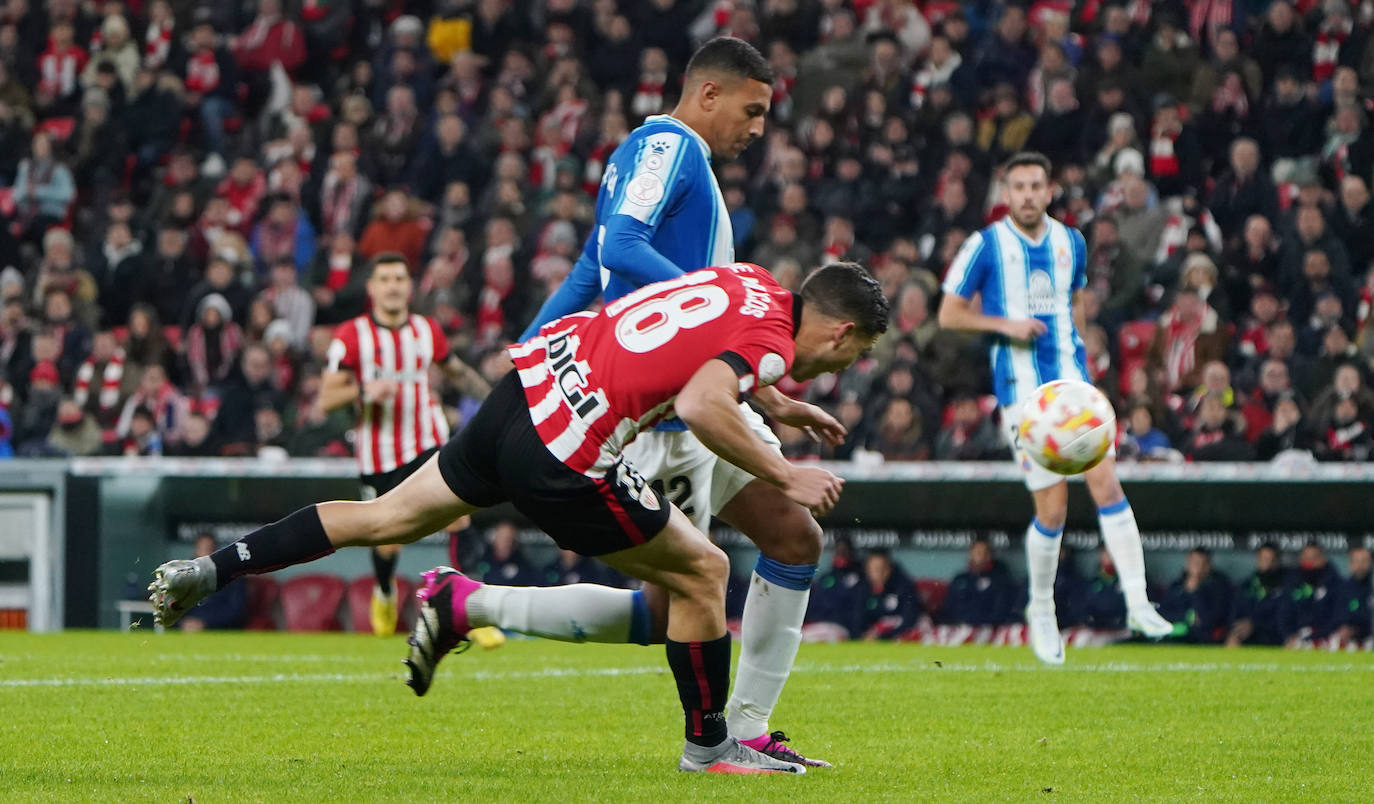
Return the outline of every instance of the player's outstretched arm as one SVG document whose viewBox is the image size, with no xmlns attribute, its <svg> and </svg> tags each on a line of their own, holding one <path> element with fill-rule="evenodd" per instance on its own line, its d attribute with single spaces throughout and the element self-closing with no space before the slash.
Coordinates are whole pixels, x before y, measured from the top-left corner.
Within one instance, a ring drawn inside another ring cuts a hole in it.
<svg viewBox="0 0 1374 804">
<path fill-rule="evenodd" d="M 533 320 L 521 334 L 519 339 L 522 343 L 535 336 L 544 324 L 567 315 L 585 310 L 602 292 L 598 266 L 584 252 L 578 259 L 568 275 L 558 288 L 544 303 Z"/>
<path fill-rule="evenodd" d="M 790 498 L 820 514 L 827 512 L 837 501 L 844 480 L 821 468 L 794 466 L 754 434 L 738 407 L 738 377 L 732 367 L 723 360 L 711 359 L 697 371 L 678 395 L 674 406 L 678 416 L 709 450 L 751 474 L 782 489 Z"/>
<path fill-rule="evenodd" d="M 805 430 L 810 436 L 833 446 L 842 444 L 848 430 L 831 415 L 815 405 L 790 398 L 773 386 L 764 386 L 757 389 L 753 395 L 753 401 L 772 419 L 783 424 Z"/>
<path fill-rule="evenodd" d="M 974 308 L 971 300 L 948 291 L 944 294 L 938 313 L 938 323 L 942 328 L 978 332 L 985 332 L 1002 335 L 1013 340 L 1028 341 L 1044 333 L 1047 329 L 1044 323 L 1036 319 L 1012 319 L 984 314 Z"/>
<path fill-rule="evenodd" d="M 653 248 L 652 239 L 656 228 L 626 214 L 611 215 L 606 225 L 606 229 L 600 252 L 602 265 L 609 271 L 637 287 L 674 278 L 684 273 L 682 269 Z"/>
</svg>

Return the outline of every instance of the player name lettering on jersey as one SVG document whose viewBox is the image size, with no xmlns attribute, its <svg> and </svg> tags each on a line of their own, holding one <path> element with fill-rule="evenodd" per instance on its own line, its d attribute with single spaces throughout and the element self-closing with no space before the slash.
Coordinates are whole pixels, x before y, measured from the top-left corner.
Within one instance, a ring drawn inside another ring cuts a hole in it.
<svg viewBox="0 0 1374 804">
<path fill-rule="evenodd" d="M 741 314 L 760 319 L 765 317 L 773 303 L 773 299 L 764 285 L 752 276 L 740 276 L 745 293 L 745 302 L 740 308 Z"/>
<path fill-rule="evenodd" d="M 582 419 L 592 419 L 599 408 L 606 405 L 605 393 L 600 389 L 588 390 L 587 377 L 590 369 L 586 361 L 574 359 L 574 350 L 570 333 L 564 332 L 550 339 L 547 344 L 548 364 L 556 379 L 556 383 L 569 407 Z"/>
</svg>

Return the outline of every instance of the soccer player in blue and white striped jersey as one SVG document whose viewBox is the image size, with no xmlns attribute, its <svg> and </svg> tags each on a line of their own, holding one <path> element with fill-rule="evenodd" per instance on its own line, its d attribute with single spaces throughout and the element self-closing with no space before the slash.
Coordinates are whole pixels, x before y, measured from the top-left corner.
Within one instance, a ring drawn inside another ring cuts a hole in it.
<svg viewBox="0 0 1374 804">
<path fill-rule="evenodd" d="M 1086 369 L 1081 296 L 1086 284 L 1086 249 L 1083 234 L 1045 214 L 1051 199 L 1050 164 L 1042 154 L 1021 152 L 1008 161 L 1004 171 L 1004 195 L 1010 211 L 1006 217 L 968 237 L 946 273 L 939 316 L 940 326 L 989 334 L 995 391 L 1002 409 L 1003 428 L 1014 450 L 1021 405 L 1041 384 L 1058 378 L 1091 382 Z M 1067 516 L 1067 484 L 1065 478 L 1040 466 L 1018 451 L 1015 456 L 1034 501 L 1035 516 L 1025 535 L 1030 597 L 1026 615 L 1033 650 L 1042 661 L 1058 665 L 1064 661 L 1064 646 L 1055 615 L 1053 591 L 1064 524 Z M 1097 506 L 1103 540 L 1118 570 L 1131 628 L 1155 639 L 1172 633 L 1172 625 L 1157 614 L 1147 597 L 1144 561 L 1136 520 L 1115 473 L 1114 448 L 1106 459 L 1085 473 L 1085 482 Z"/>
</svg>

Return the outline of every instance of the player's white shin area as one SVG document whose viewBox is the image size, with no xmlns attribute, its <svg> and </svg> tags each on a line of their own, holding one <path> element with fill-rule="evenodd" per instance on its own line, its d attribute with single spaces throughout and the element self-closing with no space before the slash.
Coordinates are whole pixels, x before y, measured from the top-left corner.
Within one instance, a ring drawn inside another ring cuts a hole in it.
<svg viewBox="0 0 1374 804">
<path fill-rule="evenodd" d="M 513 587 L 485 585 L 467 598 L 467 612 L 471 626 L 495 626 L 505 630 L 562 641 L 575 642 L 622 643 L 629 642 L 633 619 L 634 591 L 591 584 L 575 584 L 559 587 Z"/>
<path fill-rule="evenodd" d="M 768 733 L 768 720 L 787 680 L 801 641 L 801 628 L 811 590 L 793 590 L 768 582 L 755 571 L 752 578 L 741 621 L 741 650 L 735 675 L 734 686 L 727 707 L 727 724 L 730 734 L 743 740 L 753 739 Z"/>
</svg>

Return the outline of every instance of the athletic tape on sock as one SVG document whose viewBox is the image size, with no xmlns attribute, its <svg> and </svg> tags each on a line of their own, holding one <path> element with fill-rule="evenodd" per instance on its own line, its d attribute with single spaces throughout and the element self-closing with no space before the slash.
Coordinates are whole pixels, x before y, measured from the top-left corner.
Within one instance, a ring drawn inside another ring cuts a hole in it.
<svg viewBox="0 0 1374 804">
<path fill-rule="evenodd" d="M 798 591 L 808 590 L 815 576 L 817 569 L 817 564 L 790 565 L 780 562 L 760 554 L 756 562 L 755 571 L 761 578 L 781 587 Z"/>
</svg>

